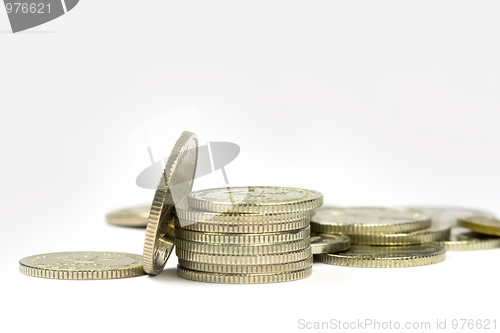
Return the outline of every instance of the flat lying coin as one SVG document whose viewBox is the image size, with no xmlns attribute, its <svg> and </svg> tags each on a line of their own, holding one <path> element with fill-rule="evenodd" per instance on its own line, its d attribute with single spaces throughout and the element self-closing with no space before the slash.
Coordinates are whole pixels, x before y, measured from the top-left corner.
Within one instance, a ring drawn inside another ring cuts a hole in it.
<svg viewBox="0 0 500 333">
<path fill-rule="evenodd" d="M 419 244 L 442 240 L 449 240 L 451 229 L 448 225 L 444 224 L 432 223 L 431 228 L 406 233 L 380 234 L 350 235 L 351 241 L 352 244 L 367 245 L 410 245 Z"/>
<path fill-rule="evenodd" d="M 448 251 L 464 251 L 483 250 L 496 248 L 500 248 L 500 237 L 481 234 L 473 232 L 466 228 L 460 227 L 452 227 L 451 232 L 450 240 L 436 241 L 432 243 L 445 247 L 444 248 Z"/>
<path fill-rule="evenodd" d="M 344 251 L 350 248 L 350 237 L 346 235 L 322 234 L 312 234 L 310 238 L 311 240 L 311 248 L 313 254 L 332 253 Z"/>
<path fill-rule="evenodd" d="M 243 213 L 264 213 L 268 214 L 289 212 L 296 211 L 308 211 L 320 207 L 323 202 L 323 196 L 320 192 L 309 190 L 285 187 L 250 187 L 229 187 L 203 190 L 190 193 L 188 197 L 188 202 L 189 206 L 200 210 L 214 212 Z"/>
<path fill-rule="evenodd" d="M 446 252 L 444 248 L 440 246 L 432 244 L 422 244 L 424 245 L 400 246 L 378 246 L 352 245 L 349 250 L 343 252 L 330 254 L 322 254 L 314 256 L 320 261 L 329 264 L 342 266 L 373 268 L 387 268 L 410 267 L 429 265 L 438 263 L 444 261 L 446 257 Z"/>
<path fill-rule="evenodd" d="M 158 275 L 163 269 L 174 247 L 175 237 L 174 229 L 176 224 L 175 203 L 182 202 L 192 189 L 197 161 L 197 154 L 198 140 L 195 134 L 188 132 L 183 132 L 177 141 L 168 159 L 158 185 L 151 208 L 147 227 L 143 253 L 144 257 L 144 270 L 149 274 Z"/>
<path fill-rule="evenodd" d="M 281 222 L 269 222 L 264 219 L 255 221 L 251 223 L 246 223 L 214 221 L 196 222 L 179 219 L 179 224 L 177 225 L 183 229 L 202 232 L 223 233 L 236 233 L 240 234 L 249 233 L 269 233 L 282 232 L 305 228 L 310 226 L 310 218 L 308 215 L 307 217 L 297 220 Z"/>
<path fill-rule="evenodd" d="M 429 217 L 420 212 L 404 208 L 363 207 L 331 207 L 333 208 L 318 210 L 311 218 L 311 231 L 319 233 L 329 233 L 338 234 L 357 235 L 381 233 L 396 233 L 407 232 L 429 228 L 431 224 Z"/>
<path fill-rule="evenodd" d="M 301 240 L 309 237 L 310 233 L 310 227 L 305 228 L 275 233 L 252 233 L 248 234 L 242 233 L 235 233 L 231 234 L 223 233 L 215 233 L 192 231 L 180 228 L 176 228 L 175 233 L 177 238 L 195 242 L 208 243 L 229 244 L 227 245 L 242 244 L 253 245 L 262 244 L 281 243 Z"/>
<path fill-rule="evenodd" d="M 473 217 L 461 218 L 458 221 L 458 225 L 472 230 L 476 232 L 491 235 L 500 236 L 500 220 L 493 218 L 486 217 L 482 216 L 477 216 Z"/>
<path fill-rule="evenodd" d="M 148 223 L 148 219 L 151 205 L 143 205 L 139 206 L 133 207 L 118 210 L 111 212 L 106 215 L 106 219 L 107 223 L 114 225 L 120 226 L 135 227 L 146 227 Z"/>
<path fill-rule="evenodd" d="M 30 276 L 54 279 L 81 280 L 114 279 L 139 276 L 145 274 L 142 263 L 142 256 L 133 254 L 112 252 L 62 252 L 37 255 L 24 258 L 19 261 L 19 268 L 21 273 Z"/>
<path fill-rule="evenodd" d="M 407 207 L 411 209 L 417 210 L 431 217 L 432 221 L 439 221 L 439 223 L 446 223 L 451 226 L 456 226 L 458 218 L 463 218 L 473 216 L 479 216 L 494 217 L 494 214 L 488 211 L 472 208 L 461 207 L 443 206 L 416 206 L 412 207 Z"/>
<path fill-rule="evenodd" d="M 290 242 L 281 243 L 261 244 L 250 245 L 248 244 L 217 244 L 193 242 L 177 238 L 175 241 L 178 248 L 188 251 L 209 254 L 245 255 L 263 255 L 281 253 L 287 253 L 305 249 L 310 246 L 310 237 Z"/>
<path fill-rule="evenodd" d="M 229 265 L 213 264 L 189 261 L 181 259 L 179 259 L 179 265 L 184 268 L 192 270 L 199 271 L 218 273 L 243 274 L 262 274 L 286 272 L 304 269 L 311 266 L 313 263 L 313 257 L 312 255 L 307 258 L 299 261 L 264 265 Z"/>
<path fill-rule="evenodd" d="M 179 277 L 194 281 L 215 283 L 238 284 L 248 284 L 286 282 L 307 278 L 312 274 L 312 266 L 305 269 L 295 271 L 265 274 L 230 274 L 203 272 L 191 270 L 178 266 L 177 273 Z"/>
</svg>

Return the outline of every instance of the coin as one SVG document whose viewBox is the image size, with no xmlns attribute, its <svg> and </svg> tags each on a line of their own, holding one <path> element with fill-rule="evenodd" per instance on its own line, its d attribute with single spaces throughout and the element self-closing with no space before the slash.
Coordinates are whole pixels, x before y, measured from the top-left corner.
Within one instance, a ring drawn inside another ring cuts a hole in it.
<svg viewBox="0 0 500 333">
<path fill-rule="evenodd" d="M 106 215 L 106 219 L 107 223 L 114 225 L 120 226 L 135 227 L 145 227 L 147 226 L 149 214 L 151 206 L 149 205 L 140 205 L 142 206 L 137 206 L 118 210 L 111 212 Z"/>
<path fill-rule="evenodd" d="M 249 233 L 251 234 L 237 233 L 230 234 L 224 233 L 211 233 L 194 231 L 177 228 L 175 230 L 176 237 L 185 240 L 194 242 L 228 244 L 242 244 L 253 245 L 260 244 L 281 243 L 295 241 L 307 238 L 310 234 L 310 227 L 275 233 Z"/>
<path fill-rule="evenodd" d="M 451 231 L 450 240 L 434 241 L 433 243 L 444 247 L 448 251 L 464 251 L 483 250 L 496 248 L 500 248 L 500 237 L 481 234 L 480 233 L 472 232 L 469 229 L 461 227 L 452 227 Z"/>
<path fill-rule="evenodd" d="M 114 279 L 139 276 L 145 274 L 142 262 L 142 256 L 133 254 L 112 252 L 62 252 L 37 255 L 24 258 L 19 261 L 19 268 L 21 273 L 30 276 L 54 279 L 81 280 Z"/>
<path fill-rule="evenodd" d="M 473 216 L 475 217 L 459 218 L 458 221 L 458 225 L 472 230 L 476 232 L 491 235 L 500 236 L 500 220 L 495 218 L 480 216 Z"/>
<path fill-rule="evenodd" d="M 176 249 L 176 255 L 180 259 L 211 264 L 232 265 L 259 265 L 278 264 L 303 260 L 307 258 L 312 254 L 310 247 L 301 250 L 284 253 L 261 255 L 237 255 L 215 254 L 202 253 L 187 251 L 178 247 Z"/>
<path fill-rule="evenodd" d="M 350 249 L 346 251 L 337 253 L 316 255 L 315 258 L 324 263 L 341 266 L 373 268 L 387 268 L 410 267 L 429 265 L 438 263 L 444 261 L 446 257 L 446 252 L 443 247 L 433 244 L 425 244 L 421 245 L 401 246 L 379 246 L 357 245 L 352 245 Z"/>
<path fill-rule="evenodd" d="M 312 234 L 310 238 L 311 242 L 311 247 L 313 255 L 314 254 L 329 253 L 333 253 L 347 250 L 350 246 L 350 237 L 346 235 L 324 234 Z"/>
<path fill-rule="evenodd" d="M 179 277 L 194 281 L 215 283 L 238 284 L 274 283 L 292 281 L 306 278 L 310 276 L 312 272 L 312 266 L 307 268 L 295 271 L 265 274 L 237 274 L 204 272 L 191 270 L 178 266 L 177 273 Z"/>
<path fill-rule="evenodd" d="M 308 236 L 307 238 L 289 242 L 280 243 L 243 245 L 241 244 L 217 244 L 193 242 L 177 238 L 175 241 L 178 248 L 181 249 L 192 252 L 196 252 L 210 254 L 244 255 L 263 255 L 281 253 L 287 253 L 308 248 L 310 245 L 310 240 Z"/>
<path fill-rule="evenodd" d="M 449 239 L 451 230 L 449 226 L 445 224 L 433 223 L 430 228 L 406 233 L 380 234 L 350 235 L 351 241 L 352 244 L 365 245 L 405 245 L 420 244 L 429 242 Z"/>
<path fill-rule="evenodd" d="M 268 214 L 298 211 L 308 211 L 320 207 L 323 202 L 323 196 L 320 192 L 309 190 L 285 187 L 274 187 L 250 186 L 248 187 L 231 187 L 210 189 L 192 192 L 188 197 L 188 205 L 194 208 L 205 211 L 216 212 L 241 213 L 264 213 Z"/>
<path fill-rule="evenodd" d="M 311 218 L 311 231 L 319 233 L 329 233 L 338 234 L 357 235 L 381 233 L 395 233 L 408 232 L 428 228 L 430 227 L 431 222 L 429 217 L 420 212 L 404 208 L 363 207 L 332 207 L 328 209 L 317 210 Z"/>
<path fill-rule="evenodd" d="M 457 219 L 466 217 L 475 216 L 479 216 L 494 217 L 494 214 L 488 211 L 472 208 L 461 207 L 445 206 L 413 206 L 408 208 L 420 211 L 421 212 L 430 217 L 431 217 L 432 221 L 438 221 L 442 223 L 446 223 L 451 226 L 457 226 Z"/>
<path fill-rule="evenodd" d="M 196 167 L 198 140 L 195 134 L 188 132 L 183 132 L 177 141 L 168 159 L 156 191 L 149 216 L 144 245 L 144 269 L 147 273 L 155 275 L 161 273 L 173 249 L 175 238 L 174 230 L 176 221 L 175 210 L 175 203 L 181 202 L 192 189 Z"/>
<path fill-rule="evenodd" d="M 313 256 L 311 255 L 303 260 L 292 262 L 279 263 L 275 264 L 257 265 L 228 265 L 214 264 L 190 261 L 182 259 L 179 259 L 179 265 L 184 268 L 199 271 L 219 273 L 244 274 L 260 274 L 275 273 L 299 270 L 309 267 L 313 264 Z"/>
</svg>

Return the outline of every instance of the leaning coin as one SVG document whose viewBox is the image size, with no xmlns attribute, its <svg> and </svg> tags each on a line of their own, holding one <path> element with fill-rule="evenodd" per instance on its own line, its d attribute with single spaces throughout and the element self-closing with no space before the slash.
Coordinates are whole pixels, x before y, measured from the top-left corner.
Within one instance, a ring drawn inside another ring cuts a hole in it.
<svg viewBox="0 0 500 333">
<path fill-rule="evenodd" d="M 247 234 L 243 233 L 234 233 L 230 234 L 226 233 L 216 233 L 193 231 L 180 228 L 175 228 L 175 233 L 177 238 L 183 239 L 188 241 L 204 243 L 235 244 L 242 244 L 253 245 L 260 244 L 281 243 L 301 240 L 310 236 L 310 228 L 309 226 L 305 228 L 275 233 L 251 233 Z"/>
<path fill-rule="evenodd" d="M 450 236 L 451 228 L 445 224 L 433 223 L 430 228 L 407 233 L 381 234 L 350 235 L 351 241 L 352 244 L 365 245 L 410 245 L 419 244 L 442 240 L 448 240 Z"/>
<path fill-rule="evenodd" d="M 475 217 L 459 218 L 458 221 L 458 225 L 472 230 L 476 232 L 491 235 L 500 236 L 500 220 L 493 218 L 481 216 L 473 216 Z"/>
<path fill-rule="evenodd" d="M 313 254 L 332 253 L 344 251 L 350 248 L 350 237 L 346 235 L 324 234 L 311 234 L 311 248 Z"/>
<path fill-rule="evenodd" d="M 440 246 L 432 244 L 425 244 L 421 245 L 401 246 L 380 246 L 352 245 L 350 249 L 346 251 L 337 253 L 316 255 L 315 258 L 324 263 L 341 266 L 373 268 L 387 268 L 410 267 L 429 265 L 438 263 L 444 261 L 446 256 L 446 252 L 444 248 Z"/>
<path fill-rule="evenodd" d="M 198 140 L 195 134 L 188 132 L 183 132 L 177 141 L 168 159 L 159 182 L 150 211 L 143 251 L 144 257 L 144 270 L 149 274 L 158 275 L 163 269 L 174 247 L 175 236 L 174 231 L 176 221 L 175 210 L 175 203 L 182 201 L 192 189 L 196 167 L 197 159 Z"/>
<path fill-rule="evenodd" d="M 143 205 L 139 206 L 133 207 L 118 210 L 111 212 L 106 215 L 106 219 L 107 223 L 114 225 L 120 226 L 135 227 L 146 227 L 148 223 L 148 219 L 151 205 Z"/>
<path fill-rule="evenodd" d="M 245 274 L 259 274 L 276 273 L 299 270 L 309 267 L 313 264 L 313 257 L 312 255 L 303 260 L 276 264 L 256 265 L 230 265 L 214 264 L 190 261 L 182 259 L 179 259 L 179 264 L 181 267 L 197 271 L 211 272 L 216 273 Z"/>
<path fill-rule="evenodd" d="M 179 277 L 194 281 L 214 283 L 237 284 L 253 284 L 272 283 L 293 281 L 306 278 L 310 276 L 312 272 L 312 266 L 307 268 L 295 271 L 275 273 L 265 274 L 238 274 L 201 272 L 199 271 L 191 270 L 178 266 L 177 273 Z"/>
<path fill-rule="evenodd" d="M 112 252 L 63 252 L 59 253 L 53 253 L 30 256 L 20 260 L 19 267 L 21 273 L 29 276 L 54 279 L 81 280 L 115 279 L 139 276 L 145 274 L 142 263 L 142 256 L 133 254 Z"/>
<path fill-rule="evenodd" d="M 333 207 L 329 209 L 318 210 L 311 218 L 311 231 L 319 233 L 329 233 L 338 234 L 357 235 L 381 233 L 395 233 L 408 232 L 428 228 L 431 224 L 430 218 L 422 213 L 411 209 L 401 208 L 367 207 Z"/>
<path fill-rule="evenodd" d="M 264 255 L 280 253 L 287 253 L 305 249 L 310 246 L 310 238 L 308 237 L 303 239 L 282 243 L 260 244 L 251 245 L 247 244 L 218 244 L 194 242 L 185 240 L 178 238 L 174 241 L 177 248 L 192 252 L 196 252 L 210 254 L 244 255 Z"/>
<path fill-rule="evenodd" d="M 452 227 L 451 232 L 450 240 L 435 241 L 433 243 L 444 247 L 447 251 L 464 251 L 483 250 L 496 248 L 500 248 L 500 237 L 481 234 L 480 233 L 472 232 L 469 229 L 461 227 Z"/>
<path fill-rule="evenodd" d="M 239 213 L 264 213 L 268 214 L 298 211 L 308 211 L 320 207 L 323 202 L 323 195 L 319 192 L 311 190 L 285 187 L 279 187 L 249 186 L 247 187 L 230 187 L 210 189 L 192 192 L 188 197 L 188 204 L 193 208 L 205 211 L 216 212 Z"/>
<path fill-rule="evenodd" d="M 421 212 L 430 217 L 431 217 L 432 221 L 438 221 L 441 223 L 446 223 L 451 226 L 456 226 L 458 218 L 463 218 L 473 216 L 478 216 L 495 217 L 493 213 L 488 211 L 483 210 L 474 208 L 461 207 L 445 206 L 413 206 L 408 208 L 420 211 Z"/>
</svg>

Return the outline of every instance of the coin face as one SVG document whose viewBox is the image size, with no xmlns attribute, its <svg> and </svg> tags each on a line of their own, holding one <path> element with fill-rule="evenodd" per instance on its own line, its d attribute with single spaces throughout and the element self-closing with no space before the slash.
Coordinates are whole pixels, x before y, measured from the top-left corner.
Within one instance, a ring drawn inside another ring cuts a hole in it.
<svg viewBox="0 0 500 333">
<path fill-rule="evenodd" d="M 175 239 L 175 233 L 174 229 L 176 223 L 175 204 L 183 201 L 192 189 L 196 167 L 198 140 L 195 134 L 188 132 L 183 132 L 177 141 L 168 159 L 154 197 L 149 216 L 144 246 L 144 270 L 149 274 L 157 275 L 162 271 L 174 247 Z"/>
<path fill-rule="evenodd" d="M 458 220 L 458 225 L 472 230 L 476 232 L 491 235 L 500 236 L 500 220 L 494 218 L 482 216 L 472 216 L 474 217 L 460 218 Z"/>
<path fill-rule="evenodd" d="M 285 187 L 250 187 L 236 187 L 220 188 L 197 191 L 189 194 L 188 199 L 189 206 L 201 210 L 215 212 L 254 213 L 274 213 L 311 210 L 320 207 L 323 201 L 323 197 L 321 193 L 316 191 Z"/>
<path fill-rule="evenodd" d="M 118 210 L 111 212 L 106 215 L 106 219 L 107 223 L 114 225 L 120 226 L 135 227 L 145 227 L 147 226 L 151 205 L 142 205 Z"/>
<path fill-rule="evenodd" d="M 316 258 L 322 262 L 335 265 L 357 267 L 380 268 L 413 267 L 433 264 L 441 262 L 445 260 L 445 248 L 434 244 L 424 244 L 422 245 L 400 246 L 380 246 L 352 245 L 349 250 L 337 253 L 316 255 Z"/>
<path fill-rule="evenodd" d="M 106 279 L 121 278 L 139 276 L 144 274 L 142 262 L 142 256 L 133 254 L 112 252 L 62 252 L 37 255 L 32 256 L 21 259 L 19 263 L 20 273 L 31 276 L 56 279 L 70 279 L 83 280 Z"/>
<path fill-rule="evenodd" d="M 414 231 L 430 227 L 431 223 L 430 218 L 422 213 L 414 210 L 403 208 L 365 207 L 332 207 L 329 209 L 322 209 L 315 212 L 311 219 L 311 228 L 313 232 L 322 233 L 328 233 L 354 235 L 381 233 L 393 233 Z"/>
<path fill-rule="evenodd" d="M 350 248 L 350 237 L 346 235 L 324 234 L 311 234 L 311 248 L 313 254 L 332 253 L 344 251 Z"/>
<path fill-rule="evenodd" d="M 417 210 L 431 217 L 432 221 L 442 223 L 448 224 L 450 226 L 456 226 L 458 218 L 463 218 L 473 216 L 479 216 L 494 217 L 493 213 L 483 210 L 471 208 L 462 207 L 442 206 L 416 206 L 412 207 L 407 207 L 412 209 Z"/>
</svg>

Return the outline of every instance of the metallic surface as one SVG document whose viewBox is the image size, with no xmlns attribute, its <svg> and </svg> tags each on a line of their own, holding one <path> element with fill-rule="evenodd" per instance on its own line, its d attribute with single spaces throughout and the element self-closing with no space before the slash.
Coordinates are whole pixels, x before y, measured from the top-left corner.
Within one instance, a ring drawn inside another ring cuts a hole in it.
<svg viewBox="0 0 500 333">
<path fill-rule="evenodd" d="M 434 241 L 445 240 L 449 239 L 451 230 L 450 226 L 434 223 L 433 222 L 431 228 L 405 233 L 383 234 L 350 235 L 352 244 L 367 245 L 409 245 L 426 243 Z"/>
<path fill-rule="evenodd" d="M 175 210 L 175 203 L 181 202 L 191 192 L 194 180 L 197 160 L 197 154 L 198 140 L 195 134 L 188 132 L 183 132 L 177 141 L 168 159 L 153 200 L 149 217 L 144 245 L 144 269 L 147 273 L 155 275 L 161 273 L 174 247 L 175 237 L 174 230 L 176 221 Z"/>
<path fill-rule="evenodd" d="M 148 223 L 148 219 L 150 211 L 151 205 L 143 205 L 118 210 L 110 212 L 106 215 L 106 219 L 107 223 L 114 225 L 120 226 L 135 227 L 146 227 Z"/>
<path fill-rule="evenodd" d="M 452 227 L 451 232 L 450 240 L 436 241 L 432 243 L 445 247 L 444 248 L 448 251 L 467 251 L 482 250 L 498 248 L 500 247 L 500 237 L 481 234 L 480 233 L 472 232 L 469 229 L 461 227 Z"/>
<path fill-rule="evenodd" d="M 397 233 L 408 232 L 428 228 L 430 227 L 431 222 L 429 217 L 420 212 L 404 208 L 366 207 L 332 207 L 328 209 L 317 210 L 311 218 L 311 231 L 319 233 L 329 233 L 338 234 L 357 235 L 381 233 Z"/>
<path fill-rule="evenodd" d="M 480 216 L 473 216 L 475 217 L 459 218 L 458 221 L 458 225 L 472 230 L 476 232 L 491 235 L 500 236 L 500 220 L 495 218 Z"/>
<path fill-rule="evenodd" d="M 320 207 L 323 202 L 323 196 L 320 192 L 309 190 L 285 187 L 250 187 L 231 187 L 202 190 L 190 193 L 188 197 L 188 205 L 194 208 L 205 211 L 216 212 L 245 213 L 263 213 L 268 214 L 289 212 L 296 211 L 308 211 Z"/>
<path fill-rule="evenodd" d="M 421 266 L 435 264 L 444 261 L 446 257 L 446 252 L 444 248 L 440 246 L 432 244 L 422 244 L 424 245 L 401 246 L 378 246 L 352 245 L 350 249 L 346 251 L 338 253 L 316 255 L 315 258 L 322 262 L 333 265 L 354 267 L 377 268 L 392 268 Z"/>
<path fill-rule="evenodd" d="M 201 271 L 190 270 L 179 266 L 177 272 L 178 276 L 187 279 L 195 281 L 215 283 L 236 284 L 254 284 L 271 283 L 292 281 L 306 278 L 310 276 L 312 272 L 312 266 L 305 269 L 295 271 L 275 273 L 265 274 L 239 274 L 200 272 Z"/>
<path fill-rule="evenodd" d="M 332 253 L 344 251 L 350 248 L 350 237 L 346 235 L 322 234 L 312 234 L 310 238 L 311 242 L 312 254 Z"/>
<path fill-rule="evenodd" d="M 37 255 L 24 258 L 19 261 L 19 268 L 21 273 L 30 276 L 54 279 L 81 280 L 114 279 L 140 276 L 145 274 L 142 263 L 142 256 L 133 254 L 112 252 L 62 252 Z"/>
<path fill-rule="evenodd" d="M 214 221 L 196 222 L 183 220 L 179 219 L 178 226 L 183 229 L 202 232 L 225 233 L 270 233 L 281 232 L 305 228 L 310 226 L 310 217 L 308 216 L 299 220 L 280 222 L 275 222 L 262 219 L 251 222 L 245 223 L 234 222 Z"/>
<path fill-rule="evenodd" d="M 442 223 L 446 223 L 450 226 L 457 226 L 457 219 L 462 218 L 473 216 L 478 216 L 495 217 L 493 213 L 484 210 L 472 208 L 463 207 L 443 206 L 416 206 L 412 207 L 407 207 L 411 209 L 417 210 L 431 217 L 432 221 Z"/>
</svg>

